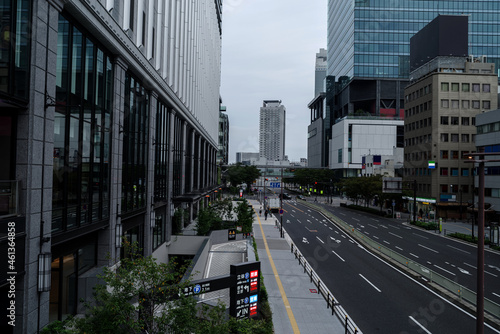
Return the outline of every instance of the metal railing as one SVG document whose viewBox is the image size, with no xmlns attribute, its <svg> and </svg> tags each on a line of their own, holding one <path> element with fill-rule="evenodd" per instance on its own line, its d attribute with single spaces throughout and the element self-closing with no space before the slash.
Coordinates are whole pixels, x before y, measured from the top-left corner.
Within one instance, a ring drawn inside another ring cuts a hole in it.
<svg viewBox="0 0 500 334">
<path fill-rule="evenodd" d="M 306 202 L 305 204 L 317 210 L 341 227 L 346 232 L 353 236 L 357 240 L 367 246 L 380 252 L 401 265 L 413 271 L 430 282 L 438 285 L 456 297 L 460 300 L 464 300 L 476 307 L 476 293 L 473 291 L 418 263 L 392 250 L 373 240 L 349 224 L 318 205 Z M 484 300 L 485 307 L 484 310 L 494 317 L 500 320 L 500 305 L 486 298 Z"/>
<path fill-rule="evenodd" d="M 18 214 L 18 191 L 19 181 L 13 180 L 6 180 L 4 181 L 0 180 L 0 217 L 13 216 Z"/>
<path fill-rule="evenodd" d="M 357 328 L 353 321 L 349 318 L 346 312 L 340 304 L 335 300 L 334 296 L 325 284 L 324 284 L 297 247 L 293 243 L 290 239 L 291 251 L 298 260 L 300 265 L 304 268 L 304 273 L 307 273 L 310 278 L 311 283 L 313 283 L 317 288 L 317 293 L 322 295 L 327 303 L 327 308 L 332 309 L 332 315 L 335 315 L 340 321 L 343 325 L 345 329 L 345 334 L 363 334 Z"/>
</svg>

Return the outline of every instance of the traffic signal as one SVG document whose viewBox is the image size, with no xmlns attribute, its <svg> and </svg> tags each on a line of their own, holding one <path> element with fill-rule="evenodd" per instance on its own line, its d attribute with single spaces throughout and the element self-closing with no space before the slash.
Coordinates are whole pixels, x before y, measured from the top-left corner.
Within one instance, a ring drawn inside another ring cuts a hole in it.
<svg viewBox="0 0 500 334">
<path fill-rule="evenodd" d="M 317 182 L 315 182 L 315 185 L 317 185 Z"/>
</svg>

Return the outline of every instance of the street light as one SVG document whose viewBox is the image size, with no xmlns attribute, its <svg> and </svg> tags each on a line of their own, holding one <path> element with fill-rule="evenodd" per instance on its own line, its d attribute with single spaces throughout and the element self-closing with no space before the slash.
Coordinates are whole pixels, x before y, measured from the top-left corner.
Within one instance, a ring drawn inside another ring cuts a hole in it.
<svg viewBox="0 0 500 334">
<path fill-rule="evenodd" d="M 478 177 L 479 175 L 478 194 L 479 199 L 478 206 L 478 230 L 477 275 L 477 280 L 476 321 L 476 334 L 484 334 L 484 226 L 485 222 L 484 207 L 484 190 L 485 186 L 484 181 L 484 174 L 485 162 L 500 162 L 500 159 L 486 160 L 484 156 L 495 156 L 500 154 L 496 153 L 488 153 L 481 152 L 477 153 L 468 153 L 467 155 L 469 159 L 466 163 L 478 163 Z M 475 160 L 474 157 L 478 157 L 478 160 Z"/>
</svg>

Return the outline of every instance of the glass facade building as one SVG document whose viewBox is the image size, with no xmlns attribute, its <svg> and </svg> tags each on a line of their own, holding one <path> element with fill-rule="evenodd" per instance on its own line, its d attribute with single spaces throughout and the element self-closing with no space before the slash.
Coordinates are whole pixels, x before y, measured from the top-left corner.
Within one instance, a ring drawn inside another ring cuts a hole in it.
<svg viewBox="0 0 500 334">
<path fill-rule="evenodd" d="M 500 64 L 500 23 L 498 19 L 500 12 L 500 1 L 438 1 L 350 0 L 329 0 L 328 13 L 328 75 L 335 76 L 337 80 L 341 77 L 382 78 L 399 78 L 404 79 L 409 77 L 409 64 L 410 38 L 438 15 L 469 15 L 469 54 L 476 56 L 486 56 L 488 62 L 496 64 L 497 72 Z"/>
</svg>

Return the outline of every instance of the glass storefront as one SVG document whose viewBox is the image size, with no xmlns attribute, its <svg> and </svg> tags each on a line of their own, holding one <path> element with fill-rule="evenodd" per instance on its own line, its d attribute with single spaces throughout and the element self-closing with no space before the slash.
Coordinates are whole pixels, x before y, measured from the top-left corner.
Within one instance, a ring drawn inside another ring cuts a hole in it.
<svg viewBox="0 0 500 334">
<path fill-rule="evenodd" d="M 109 218 L 110 148 L 113 67 L 109 56 L 80 28 L 75 26 L 61 14 L 59 17 L 56 80 L 56 107 L 54 119 L 53 184 L 53 217 L 52 232 L 64 231 Z"/>
</svg>

